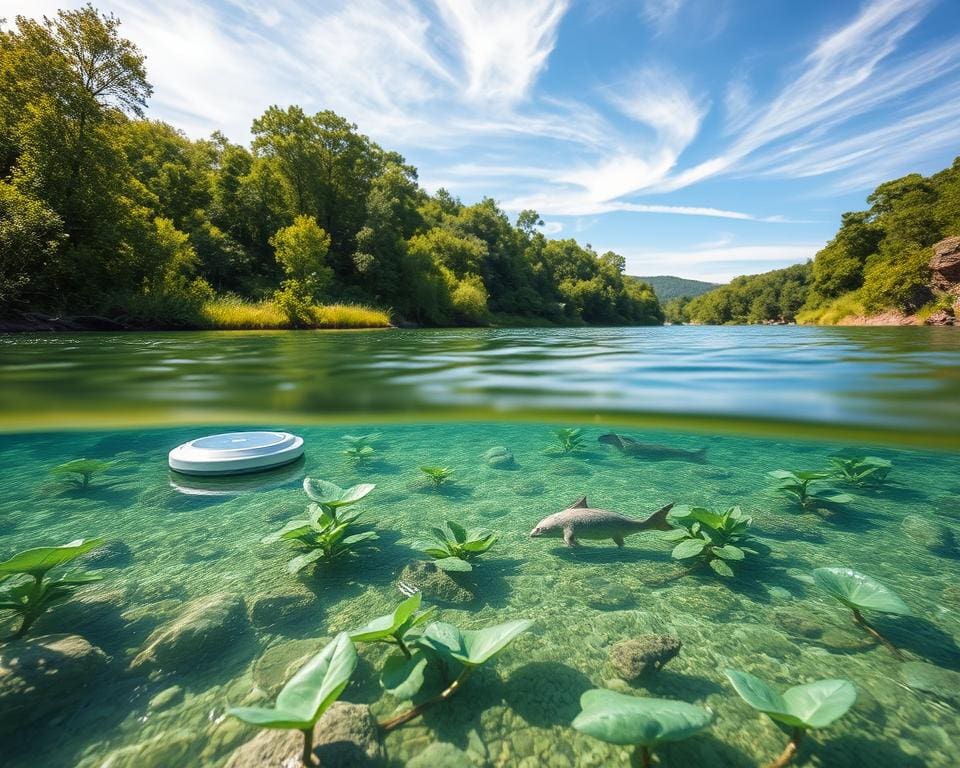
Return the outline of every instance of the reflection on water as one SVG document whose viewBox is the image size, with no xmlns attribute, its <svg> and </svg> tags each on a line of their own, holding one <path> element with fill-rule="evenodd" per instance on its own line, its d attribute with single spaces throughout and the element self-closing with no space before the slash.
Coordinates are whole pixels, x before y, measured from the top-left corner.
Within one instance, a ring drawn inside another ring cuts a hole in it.
<svg viewBox="0 0 960 768">
<path fill-rule="evenodd" d="M 262 423 L 286 419 L 315 420 L 337 415 L 385 414 L 390 416 L 547 414 L 574 411 L 583 417 L 606 413 L 634 419 L 647 413 L 750 420 L 764 419 L 830 426 L 858 426 L 910 433 L 956 447 L 960 442 L 960 334 L 949 328 L 668 327 L 629 329 L 502 330 L 468 329 L 430 331 L 96 334 L 0 337 L 0 425 L 15 428 L 92 423 L 205 423 L 238 420 Z"/>
<path fill-rule="evenodd" d="M 444 620 L 469 628 L 525 617 L 536 626 L 470 680 L 466 692 L 386 736 L 390 765 L 401 766 L 440 741 L 451 765 L 587 768 L 628 764 L 627 750 L 592 740 L 570 728 L 582 692 L 594 686 L 688 701 L 713 708 L 717 716 L 708 734 L 660 750 L 663 765 L 750 768 L 768 763 L 786 743 L 782 732 L 739 700 L 722 673 L 727 666 L 752 672 L 780 688 L 820 678 L 847 677 L 859 690 L 851 713 L 803 744 L 799 764 L 849 768 L 871 765 L 945 768 L 956 765 L 960 667 L 960 540 L 960 457 L 900 449 L 616 429 L 645 447 L 637 456 L 599 440 L 609 429 L 586 426 L 584 450 L 566 456 L 551 451 L 557 441 L 546 424 L 507 424 L 363 425 L 361 430 L 381 433 L 374 455 L 360 465 L 343 456 L 342 429 L 284 424 L 308 441 L 304 462 L 276 473 L 224 482 L 173 477 L 166 467 L 167 450 L 198 435 L 191 429 L 0 435 L 0 560 L 23 548 L 97 534 L 122 543 L 86 565 L 105 579 L 39 619 L 33 634 L 77 633 L 107 654 L 85 678 L 82 673 L 63 692 L 70 704 L 45 718 L 19 711 L 16 730 L 3 736 L 3 766 L 219 767 L 254 731 L 221 715 L 229 704 L 270 702 L 294 663 L 336 634 L 387 612 L 402 598 L 396 582 L 405 566 L 421 557 L 416 546 L 427 526 L 449 519 L 496 530 L 502 537 L 447 597 L 430 596 Z M 670 502 L 741 507 L 752 517 L 758 553 L 735 565 L 736 577 L 727 580 L 706 569 L 688 575 L 671 557 L 672 544 L 651 531 L 631 535 L 622 550 L 606 540 L 567 550 L 559 540 L 529 538 L 534 523 L 583 495 L 594 505 L 641 517 Z M 299 485 L 304 474 L 346 485 L 370 481 L 378 487 L 356 507 L 380 536 L 377 551 L 317 572 L 288 575 L 289 546 L 260 540 L 302 513 L 307 500 Z M 894 464 L 888 483 L 880 488 L 843 488 L 854 500 L 830 513 L 797 513 L 771 489 L 770 470 L 820 469 L 841 448 L 878 455 Z M 902 663 L 853 625 L 848 612 L 813 586 L 810 573 L 819 566 L 850 566 L 881 580 L 906 600 L 914 617 L 870 617 L 907 656 Z M 230 630 L 213 644 L 192 637 L 190 654 L 157 668 L 135 662 L 152 631 L 180 618 L 190 601 L 214 595 Z M 681 640 L 681 653 L 656 675 L 632 684 L 620 678 L 607 659 L 613 643 L 650 632 Z M 382 692 L 377 674 L 387 652 L 380 646 L 362 646 L 359 670 L 343 696 L 387 718 L 402 704 Z M 69 486 L 48 470 L 78 455 L 117 462 L 85 492 Z M 426 486 L 418 466 L 441 463 L 453 469 L 452 482 L 437 491 Z M 501 446 L 515 457 L 509 468 L 499 469 L 484 456 L 502 456 Z M 197 485 L 198 493 L 185 492 L 181 480 Z"/>
</svg>

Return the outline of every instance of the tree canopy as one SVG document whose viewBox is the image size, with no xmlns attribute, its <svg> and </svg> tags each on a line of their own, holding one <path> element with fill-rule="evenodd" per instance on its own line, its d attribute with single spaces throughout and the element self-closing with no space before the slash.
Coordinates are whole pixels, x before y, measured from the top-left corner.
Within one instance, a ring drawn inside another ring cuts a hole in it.
<svg viewBox="0 0 960 768">
<path fill-rule="evenodd" d="M 150 92 L 144 57 L 135 44 L 121 36 L 119 20 L 88 5 L 36 21 L 20 16 L 0 36 L 0 313 L 29 309 L 78 313 L 95 312 L 169 326 L 190 326 L 200 307 L 218 293 L 256 300 L 276 298 L 295 320 L 315 301 L 363 302 L 391 309 L 399 319 L 433 325 L 547 321 L 559 323 L 649 324 L 663 322 L 661 307 L 649 286 L 624 277 L 624 259 L 613 253 L 600 254 L 571 240 L 547 240 L 536 211 L 522 211 L 513 223 L 491 197 L 467 206 L 443 189 L 432 195 L 419 186 L 417 172 L 401 155 L 381 148 L 344 118 L 326 109 L 311 115 L 298 106 L 270 106 L 253 121 L 251 146 L 232 143 L 220 133 L 195 141 L 169 125 L 143 118 Z"/>
</svg>

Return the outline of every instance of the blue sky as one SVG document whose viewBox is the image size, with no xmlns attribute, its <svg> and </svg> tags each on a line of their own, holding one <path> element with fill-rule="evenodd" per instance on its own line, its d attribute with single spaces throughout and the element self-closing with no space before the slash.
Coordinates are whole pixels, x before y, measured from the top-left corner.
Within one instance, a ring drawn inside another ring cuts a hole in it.
<svg viewBox="0 0 960 768">
<path fill-rule="evenodd" d="M 421 183 L 431 191 L 442 185 L 468 203 L 490 194 L 511 213 L 530 206 L 541 212 L 549 236 L 570 237 L 625 254 L 632 274 L 671 274 L 721 281 L 737 274 L 762 271 L 807 259 L 835 232 L 841 212 L 865 207 L 865 197 L 877 183 L 914 171 L 928 173 L 949 165 L 960 150 L 960 7 L 958 0 L 639 0 L 437 0 L 427 1 L 167 0 L 163 3 L 103 0 L 96 7 L 119 15 L 124 32 L 144 50 L 154 91 L 149 116 L 169 121 L 195 138 L 221 127 L 234 140 L 248 142 L 250 121 L 268 105 L 297 103 L 312 111 L 331 107 L 387 148 L 399 150 L 420 169 Z M 40 0 L 0 0 L 0 17 L 49 13 L 81 3 Z"/>
</svg>

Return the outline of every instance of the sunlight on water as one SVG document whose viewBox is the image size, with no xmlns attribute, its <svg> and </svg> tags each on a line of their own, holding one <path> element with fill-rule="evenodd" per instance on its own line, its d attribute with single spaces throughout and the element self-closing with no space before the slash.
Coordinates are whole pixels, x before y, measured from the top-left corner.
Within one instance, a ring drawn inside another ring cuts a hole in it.
<svg viewBox="0 0 960 768">
<path fill-rule="evenodd" d="M 675 449 L 707 449 L 705 462 L 632 458 L 596 441 L 603 429 L 586 428 L 586 451 L 567 456 L 548 453 L 555 441 L 550 427 L 536 423 L 367 425 L 381 434 L 373 458 L 359 467 L 341 455 L 343 429 L 276 423 L 307 438 L 306 461 L 276 472 L 227 482 L 176 477 L 165 468 L 168 449 L 209 430 L 193 428 L 0 436 L 0 554 L 97 535 L 127 544 L 90 563 L 105 579 L 39 619 L 32 634 L 78 633 L 110 656 L 70 690 L 75 702 L 50 723 L 21 712 L 21 727 L 3 738 L 4 765 L 165 768 L 175 765 L 218 766 L 255 731 L 221 715 L 228 705 L 271 701 L 291 666 L 334 635 L 388 611 L 402 598 L 396 583 L 428 526 L 448 518 L 498 531 L 502 538 L 446 599 L 428 595 L 446 621 L 472 628 L 517 618 L 531 618 L 536 625 L 470 681 L 468 691 L 386 736 L 390 765 L 402 765 L 436 741 L 447 742 L 462 766 L 606 766 L 627 764 L 627 750 L 593 740 L 570 729 L 582 691 L 597 686 L 688 701 L 711 707 L 717 716 L 708 734 L 659 750 L 665 765 L 760 766 L 782 750 L 785 735 L 738 699 L 722 674 L 725 667 L 749 670 L 781 687 L 825 677 L 848 677 L 860 693 L 852 712 L 809 740 L 799 764 L 841 768 L 868 765 L 940 767 L 957 765 L 960 613 L 958 544 L 948 532 L 960 524 L 960 459 L 954 455 L 875 447 L 861 449 L 894 462 L 889 482 L 879 490 L 851 489 L 854 501 L 831 516 L 795 513 L 771 490 L 770 469 L 821 469 L 842 445 L 623 430 L 647 442 Z M 736 565 L 737 577 L 726 580 L 708 570 L 686 576 L 657 532 L 636 533 L 622 550 L 605 540 L 570 551 L 557 540 L 533 539 L 527 534 L 539 520 L 585 494 L 593 505 L 642 518 L 667 502 L 727 506 L 739 503 L 753 518 L 759 553 Z M 259 540 L 302 512 L 307 500 L 300 486 L 304 474 L 346 485 L 368 480 L 378 486 L 359 506 L 380 536 L 378 552 L 297 578 L 286 573 L 289 547 Z M 811 569 L 836 564 L 863 570 L 897 591 L 911 607 L 914 618 L 871 617 L 886 634 L 928 678 L 923 686 L 907 676 L 906 666 L 853 625 L 848 612 L 811 585 Z M 199 643 L 187 659 L 158 668 L 135 661 L 151 631 L 181 614 L 188 601 L 214 594 L 238 596 L 243 608 L 230 614 L 228 640 Z M 681 654 L 653 677 L 633 685 L 619 678 L 607 659 L 612 643 L 646 633 L 671 634 L 682 641 Z M 343 698 L 369 704 L 382 720 L 401 704 L 382 692 L 376 676 L 385 653 L 380 646 L 361 646 L 361 664 Z M 73 489 L 49 470 L 80 456 L 117 462 L 85 491 Z M 426 487 L 418 465 L 449 465 L 455 481 L 438 492 Z M 483 453 L 504 445 L 517 459 L 513 469 L 491 468 Z"/>
</svg>

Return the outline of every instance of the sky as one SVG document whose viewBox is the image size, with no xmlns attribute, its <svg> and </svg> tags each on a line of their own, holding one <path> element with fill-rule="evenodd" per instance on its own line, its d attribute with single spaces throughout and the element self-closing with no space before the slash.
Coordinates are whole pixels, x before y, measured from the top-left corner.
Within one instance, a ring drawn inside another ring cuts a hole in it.
<svg viewBox="0 0 960 768">
<path fill-rule="evenodd" d="M 468 203 L 491 195 L 512 215 L 527 207 L 539 211 L 548 237 L 567 237 L 624 255 L 631 275 L 670 274 L 721 282 L 737 274 L 760 272 L 809 259 L 835 233 L 842 212 L 866 208 L 865 198 L 878 183 L 913 172 L 930 173 L 950 165 L 960 150 L 960 8 L 959 0 L 548 0 L 190 0 L 100 0 L 95 7 L 119 16 L 122 32 L 143 50 L 154 92 L 148 113 L 198 139 L 219 128 L 235 141 L 248 143 L 250 123 L 270 105 L 299 104 L 310 112 L 331 108 L 387 149 L 398 150 L 419 169 L 421 184 L 431 192 L 442 186 Z M 68 0 L 0 0 L 0 17 L 37 16 L 82 4 Z"/>
</svg>

